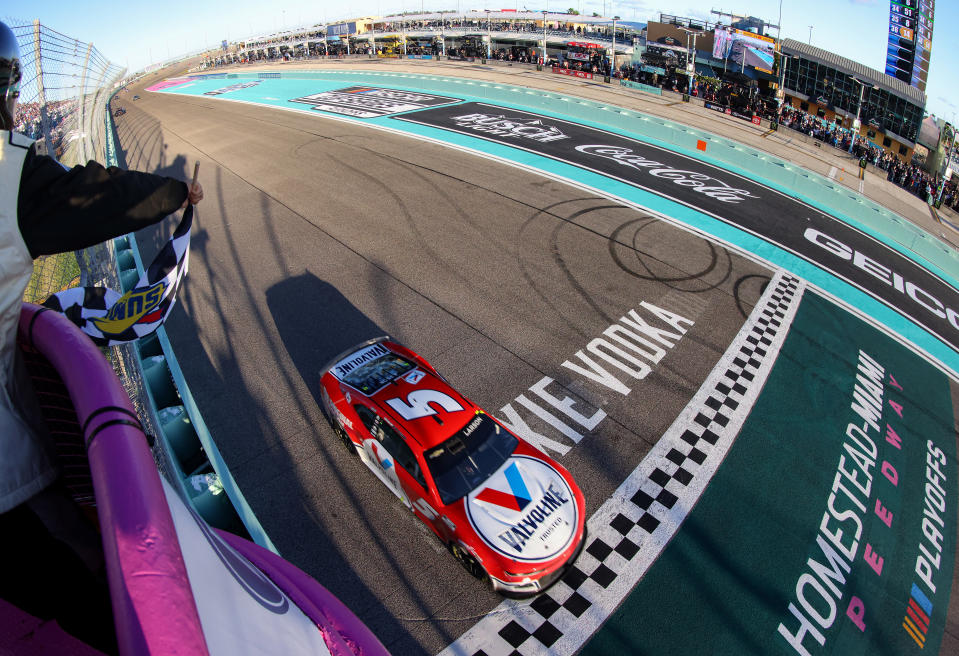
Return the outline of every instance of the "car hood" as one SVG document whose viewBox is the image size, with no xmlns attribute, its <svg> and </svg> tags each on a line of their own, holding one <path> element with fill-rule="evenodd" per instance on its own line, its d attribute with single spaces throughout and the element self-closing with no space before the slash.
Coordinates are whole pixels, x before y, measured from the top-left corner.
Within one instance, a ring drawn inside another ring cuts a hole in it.
<svg viewBox="0 0 959 656">
<path fill-rule="evenodd" d="M 502 556 L 519 562 L 540 563 L 547 562 L 561 555 L 571 544 L 577 534 L 580 521 L 578 504 L 570 483 L 556 467 L 542 459 L 525 455 L 514 455 L 484 483 L 471 492 L 465 499 L 465 510 L 472 527 L 480 539 L 490 548 Z"/>
</svg>

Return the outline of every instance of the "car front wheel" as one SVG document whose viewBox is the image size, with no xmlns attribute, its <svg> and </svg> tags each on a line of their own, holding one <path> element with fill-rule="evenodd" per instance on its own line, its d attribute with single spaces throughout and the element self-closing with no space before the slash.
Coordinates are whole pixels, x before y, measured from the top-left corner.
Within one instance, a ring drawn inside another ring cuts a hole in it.
<svg viewBox="0 0 959 656">
<path fill-rule="evenodd" d="M 454 556 L 466 570 L 473 577 L 483 581 L 488 581 L 488 577 L 484 569 L 471 553 L 463 547 L 457 544 L 452 544 L 448 547 Z"/>
</svg>

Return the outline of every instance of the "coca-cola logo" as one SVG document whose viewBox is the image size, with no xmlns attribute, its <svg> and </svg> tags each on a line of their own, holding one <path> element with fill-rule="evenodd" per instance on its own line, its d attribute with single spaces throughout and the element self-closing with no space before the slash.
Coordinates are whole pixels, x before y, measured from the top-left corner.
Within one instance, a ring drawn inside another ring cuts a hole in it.
<svg viewBox="0 0 959 656">
<path fill-rule="evenodd" d="M 575 149 L 584 154 L 611 160 L 623 166 L 640 171 L 644 171 L 654 177 L 671 181 L 672 183 L 725 203 L 739 203 L 746 198 L 761 198 L 746 190 L 732 187 L 724 182 L 708 175 L 688 170 L 671 168 L 659 162 L 648 159 L 628 148 L 608 145 L 580 145 Z"/>
</svg>

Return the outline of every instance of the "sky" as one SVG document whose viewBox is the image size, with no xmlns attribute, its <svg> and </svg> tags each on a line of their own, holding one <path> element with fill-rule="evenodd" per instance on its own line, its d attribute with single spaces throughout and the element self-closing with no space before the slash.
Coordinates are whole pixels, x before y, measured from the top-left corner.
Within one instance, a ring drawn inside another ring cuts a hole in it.
<svg viewBox="0 0 959 656">
<path fill-rule="evenodd" d="M 625 0 L 616 2 L 591 0 L 488 0 L 488 6 L 473 0 L 353 0 L 346 2 L 307 0 L 234 0 L 230 2 L 173 0 L 159 2 L 86 0 L 41 0 L 21 6 L 9 4 L 1 11 L 5 18 L 28 22 L 38 18 L 43 25 L 84 42 L 92 42 L 106 58 L 134 72 L 152 63 L 221 43 L 222 39 L 235 40 L 283 29 L 327 23 L 355 17 L 418 11 L 461 11 L 493 9 L 547 10 L 561 12 L 571 8 L 590 16 L 593 12 L 630 21 L 658 20 L 660 12 L 716 22 L 711 9 L 743 15 L 752 15 L 782 27 L 782 37 L 806 42 L 884 72 L 890 0 L 671 0 Z M 935 12 L 931 63 L 927 84 L 927 112 L 955 123 L 959 116 L 959 76 L 952 62 L 959 62 L 959 41 L 955 37 L 959 22 L 959 1 L 939 0 Z"/>
</svg>

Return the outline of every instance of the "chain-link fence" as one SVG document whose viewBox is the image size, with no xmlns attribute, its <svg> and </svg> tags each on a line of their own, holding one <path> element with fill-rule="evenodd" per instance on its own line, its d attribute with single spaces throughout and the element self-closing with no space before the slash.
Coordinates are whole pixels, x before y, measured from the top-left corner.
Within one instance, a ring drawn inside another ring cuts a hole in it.
<svg viewBox="0 0 959 656">
<path fill-rule="evenodd" d="M 37 151 L 53 155 L 67 167 L 93 160 L 103 163 L 105 147 L 105 115 L 107 100 L 125 70 L 106 59 L 91 43 L 84 43 L 34 21 L 25 21 L 5 17 L 4 22 L 12 29 L 18 40 L 23 71 L 14 130 L 37 140 Z M 103 247 L 86 251 L 38 258 L 23 300 L 41 302 L 52 293 L 81 284 L 100 285 L 117 282 L 111 254 Z M 114 280 L 107 280 L 112 273 Z"/>
<path fill-rule="evenodd" d="M 4 22 L 12 29 L 18 40 L 23 71 L 14 130 L 37 140 L 37 151 L 51 155 L 68 167 L 94 160 L 106 166 L 116 164 L 113 148 L 113 136 L 107 132 L 106 113 L 109 99 L 126 70 L 108 61 L 91 43 L 85 43 L 44 26 L 37 21 L 23 21 L 4 17 Z M 34 262 L 34 270 L 24 295 L 25 302 L 41 303 L 53 293 L 77 286 L 95 286 L 124 291 L 119 275 L 115 242 L 110 240 L 81 251 L 39 257 Z M 157 413 L 148 400 L 141 363 L 134 343 L 103 349 L 134 404 L 148 434 L 157 435 L 160 429 Z M 170 467 L 162 453 L 155 449 L 161 471 L 168 475 Z M 132 260 L 128 247 L 124 257 Z"/>
<path fill-rule="evenodd" d="M 19 100 L 15 117 L 14 130 L 37 140 L 37 151 L 54 156 L 67 167 L 94 160 L 106 166 L 106 146 L 108 138 L 105 113 L 108 100 L 125 70 L 106 59 L 91 43 L 84 43 L 33 21 L 4 18 L 18 39 L 22 70 Z M 101 286 L 121 291 L 113 242 L 109 241 L 81 251 L 38 257 L 34 263 L 34 270 L 24 295 L 24 301 L 41 303 L 53 293 L 77 286 Z M 149 427 L 153 413 L 142 407 L 142 400 L 147 398 L 133 345 L 105 350 L 141 415 Z"/>
</svg>

